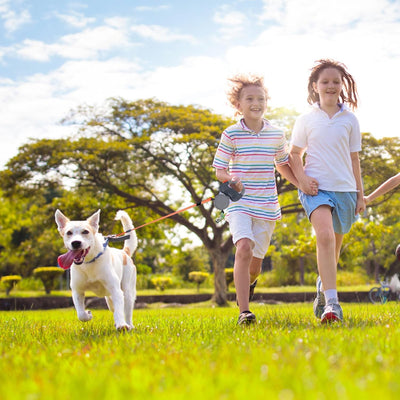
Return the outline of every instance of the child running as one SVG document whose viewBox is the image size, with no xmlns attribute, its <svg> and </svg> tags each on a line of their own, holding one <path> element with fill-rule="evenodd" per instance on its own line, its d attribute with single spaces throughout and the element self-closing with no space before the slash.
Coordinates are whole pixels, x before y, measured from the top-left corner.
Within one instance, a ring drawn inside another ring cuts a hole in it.
<svg viewBox="0 0 400 400">
<path fill-rule="evenodd" d="M 357 109 L 357 92 L 356 83 L 344 64 L 328 59 L 318 60 L 312 69 L 308 82 L 308 103 L 312 105 L 312 109 L 297 119 L 293 130 L 290 153 L 290 165 L 298 181 L 299 189 L 299 198 L 308 216 L 316 234 L 317 250 L 317 260 L 319 275 L 317 279 L 317 296 L 314 302 L 314 315 L 324 323 L 343 320 L 343 313 L 338 299 L 336 281 L 337 266 L 344 234 L 348 232 L 357 218 L 357 214 L 362 214 L 365 208 L 361 171 L 358 153 L 361 149 L 361 134 L 357 118 L 345 103 L 349 104 L 352 109 Z M 302 157 L 306 152 L 304 168 Z"/>
<path fill-rule="evenodd" d="M 227 128 L 222 134 L 221 139 L 214 158 L 213 166 L 216 170 L 217 179 L 222 182 L 230 181 L 231 187 L 239 192 L 245 189 L 245 195 L 238 201 L 230 204 L 225 211 L 233 241 L 236 247 L 234 266 L 234 280 L 239 311 L 238 324 L 250 324 L 256 322 L 256 317 L 249 309 L 249 303 L 253 295 L 258 276 L 261 271 L 262 261 L 268 249 L 276 221 L 281 218 L 275 179 L 275 165 L 280 174 L 291 183 L 297 185 L 297 181 L 288 165 L 288 154 L 284 132 L 274 127 L 263 117 L 267 107 L 268 92 L 264 84 L 263 78 L 259 76 L 239 74 L 230 79 L 231 87 L 228 93 L 228 100 L 236 110 L 236 115 L 243 115 L 239 122 Z"/>
<path fill-rule="evenodd" d="M 390 191 L 396 187 L 400 184 L 400 173 L 396 174 L 398 175 L 393 176 L 387 180 L 376 189 L 369 195 L 365 197 L 364 198 L 366 204 L 370 203 L 378 197 L 385 194 Z"/>
</svg>

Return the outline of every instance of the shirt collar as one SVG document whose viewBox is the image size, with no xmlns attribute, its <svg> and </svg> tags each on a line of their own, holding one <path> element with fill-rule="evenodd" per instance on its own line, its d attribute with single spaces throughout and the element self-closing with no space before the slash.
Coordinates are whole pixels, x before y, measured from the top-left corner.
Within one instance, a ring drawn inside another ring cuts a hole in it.
<svg viewBox="0 0 400 400">
<path fill-rule="evenodd" d="M 350 111 L 350 108 L 344 103 L 338 103 L 338 105 L 340 108 L 339 112 L 348 111 Z M 316 102 L 312 104 L 312 107 L 316 109 L 320 110 L 320 103 L 318 102 Z"/>
<path fill-rule="evenodd" d="M 254 133 L 254 131 L 247 127 L 245 123 L 244 118 L 241 118 L 239 122 L 243 130 Z M 266 130 L 270 126 L 269 121 L 263 118 L 263 126 L 260 132 Z"/>
</svg>

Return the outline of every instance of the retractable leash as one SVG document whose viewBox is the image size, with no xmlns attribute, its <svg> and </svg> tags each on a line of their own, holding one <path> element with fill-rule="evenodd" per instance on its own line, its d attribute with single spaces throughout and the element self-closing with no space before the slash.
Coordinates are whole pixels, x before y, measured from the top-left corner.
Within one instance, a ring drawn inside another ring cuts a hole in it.
<svg viewBox="0 0 400 400">
<path fill-rule="evenodd" d="M 231 181 L 226 181 L 222 183 L 221 182 L 218 195 L 214 198 L 214 204 L 217 209 L 221 210 L 220 216 L 216 220 L 217 223 L 223 221 L 225 217 L 224 210 L 229 206 L 230 200 L 234 202 L 240 200 L 243 196 L 245 192 L 244 186 L 241 192 L 238 192 L 230 186 Z"/>
<path fill-rule="evenodd" d="M 119 242 L 127 239 L 131 236 L 126 234 L 132 231 L 137 230 L 145 226 L 155 223 L 192 208 L 206 203 L 214 200 L 214 204 L 217 209 L 221 210 L 221 214 L 216 220 L 217 223 L 222 221 L 224 218 L 224 211 L 229 205 L 230 200 L 234 202 L 240 200 L 243 196 L 245 192 L 245 188 L 239 193 L 230 186 L 231 181 L 226 181 L 220 184 L 219 192 L 215 198 L 211 197 L 182 209 L 176 211 L 134 228 L 126 231 L 122 233 L 113 235 L 109 235 L 105 237 L 108 241 L 113 242 Z"/>
</svg>

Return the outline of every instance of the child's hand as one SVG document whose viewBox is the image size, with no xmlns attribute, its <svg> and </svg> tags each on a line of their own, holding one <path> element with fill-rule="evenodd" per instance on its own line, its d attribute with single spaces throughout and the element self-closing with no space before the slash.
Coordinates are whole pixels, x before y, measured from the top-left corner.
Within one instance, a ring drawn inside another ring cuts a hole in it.
<svg viewBox="0 0 400 400">
<path fill-rule="evenodd" d="M 364 197 L 359 197 L 361 198 L 357 198 L 356 208 L 355 211 L 355 215 L 360 214 L 362 216 L 366 208 L 366 203 L 364 199 Z"/>
<path fill-rule="evenodd" d="M 299 189 L 303 192 L 308 195 L 314 196 L 318 194 L 318 181 L 314 178 L 304 175 L 304 177 L 300 180 L 299 181 Z"/>
<path fill-rule="evenodd" d="M 240 193 L 243 189 L 243 185 L 239 178 L 237 177 L 232 177 L 230 181 L 230 186 L 235 190 Z"/>
</svg>

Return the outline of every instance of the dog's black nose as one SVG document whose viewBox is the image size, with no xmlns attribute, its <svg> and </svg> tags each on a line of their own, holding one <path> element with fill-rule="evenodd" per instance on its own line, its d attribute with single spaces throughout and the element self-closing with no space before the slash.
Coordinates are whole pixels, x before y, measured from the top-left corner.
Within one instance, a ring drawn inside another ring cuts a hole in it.
<svg viewBox="0 0 400 400">
<path fill-rule="evenodd" d="M 72 248 L 75 249 L 79 249 L 81 246 L 81 241 L 73 241 L 72 243 L 71 241 Z"/>
</svg>

